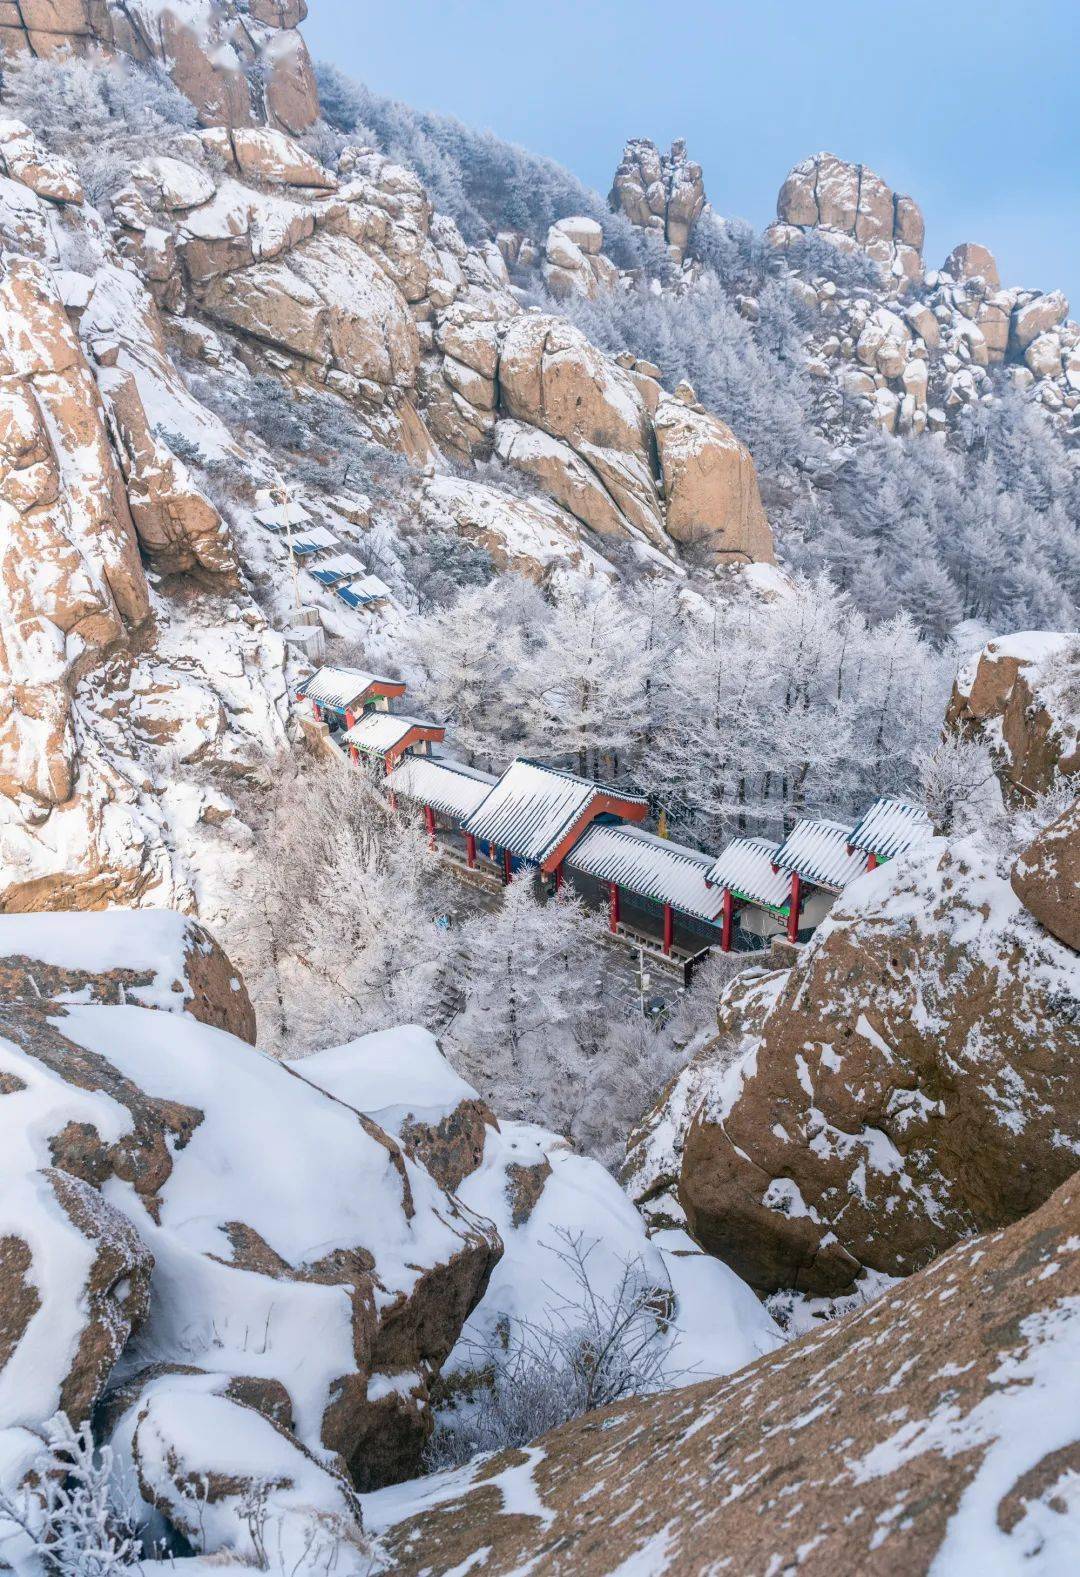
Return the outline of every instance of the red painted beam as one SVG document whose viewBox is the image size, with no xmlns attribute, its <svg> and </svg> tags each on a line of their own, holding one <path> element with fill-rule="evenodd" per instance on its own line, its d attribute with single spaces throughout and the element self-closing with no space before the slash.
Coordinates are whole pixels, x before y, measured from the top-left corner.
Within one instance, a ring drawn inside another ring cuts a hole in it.
<svg viewBox="0 0 1080 1577">
<path fill-rule="evenodd" d="M 721 950 L 726 953 L 731 950 L 734 903 L 730 889 L 724 889 L 723 893 Z"/>
<path fill-rule="evenodd" d="M 876 869 L 878 865 L 878 858 L 875 852 L 869 852 L 867 859 L 867 873 Z"/>
<path fill-rule="evenodd" d="M 801 904 L 801 880 L 798 873 L 793 872 L 791 879 L 790 908 L 787 931 L 788 940 L 794 943 L 798 941 L 799 915 Z"/>
<path fill-rule="evenodd" d="M 663 953 L 669 956 L 672 950 L 674 914 L 671 904 L 665 903 L 663 907 L 663 918 L 664 922 L 663 933 Z"/>
</svg>

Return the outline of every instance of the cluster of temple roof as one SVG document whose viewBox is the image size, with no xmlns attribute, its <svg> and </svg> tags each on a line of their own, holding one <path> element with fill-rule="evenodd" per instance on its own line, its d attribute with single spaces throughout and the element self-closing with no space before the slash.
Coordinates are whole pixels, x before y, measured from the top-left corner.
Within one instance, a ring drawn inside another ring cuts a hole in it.
<svg viewBox="0 0 1080 1577">
<path fill-rule="evenodd" d="M 423 814 L 429 837 L 470 868 L 493 867 L 507 880 L 522 869 L 532 870 L 557 890 L 566 879 L 587 897 L 607 901 L 610 928 L 658 945 L 663 953 L 690 957 L 713 944 L 729 951 L 737 938 L 748 947 L 779 933 L 798 941 L 820 923 L 838 894 L 854 879 L 914 845 L 932 830 L 924 807 L 894 798 L 878 798 L 853 825 L 812 817 L 801 817 L 783 840 L 737 835 L 715 856 L 643 829 L 649 810 L 647 798 L 521 757 L 497 777 L 435 752 L 446 736 L 444 727 L 389 708 L 406 693 L 405 683 L 352 668 L 320 668 L 298 691 L 353 761 L 374 762 L 391 775 L 391 797 L 413 805 Z"/>
</svg>

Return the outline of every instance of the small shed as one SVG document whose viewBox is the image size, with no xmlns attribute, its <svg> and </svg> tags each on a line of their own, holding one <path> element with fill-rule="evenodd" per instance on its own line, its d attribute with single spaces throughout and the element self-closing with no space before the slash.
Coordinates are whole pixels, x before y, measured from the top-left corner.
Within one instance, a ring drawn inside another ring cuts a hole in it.
<svg viewBox="0 0 1080 1577">
<path fill-rule="evenodd" d="M 608 890 L 610 923 L 612 931 L 629 921 L 639 928 L 639 915 L 646 925 L 653 916 L 661 920 L 663 953 L 670 954 L 676 941 L 676 926 L 682 934 L 677 938 L 686 951 L 696 952 L 715 939 L 715 926 L 722 912 L 723 894 L 707 882 L 712 856 L 633 826 L 594 823 L 566 857 L 565 866 L 572 876 L 583 875 L 605 886 Z"/>
<path fill-rule="evenodd" d="M 883 797 L 875 801 L 855 825 L 850 836 L 850 847 L 866 856 L 866 868 L 870 870 L 914 846 L 932 833 L 932 824 L 924 806 L 893 798 Z"/>
<path fill-rule="evenodd" d="M 501 850 L 504 872 L 509 878 L 515 860 L 538 867 L 542 874 L 558 873 L 563 860 L 590 824 L 598 819 L 641 822 L 649 809 L 645 798 L 519 757 L 511 764 L 464 826 L 467 835 L 486 844 L 492 857 Z"/>
<path fill-rule="evenodd" d="M 332 587 L 357 575 L 363 574 L 365 566 L 351 553 L 343 552 L 323 559 L 309 568 L 309 573 L 323 586 Z"/>
<path fill-rule="evenodd" d="M 782 931 L 782 924 L 769 923 L 786 919 L 790 912 L 791 879 L 789 873 L 778 870 L 775 861 L 781 845 L 759 837 L 739 836 L 732 839 L 710 867 L 707 880 L 716 888 L 722 890 L 722 948 L 730 950 L 734 917 L 746 905 L 760 912 L 758 922 L 748 924 L 745 915 L 740 921 L 741 929 L 763 935 Z"/>
<path fill-rule="evenodd" d="M 382 762 L 387 773 L 391 772 L 399 760 L 409 752 L 427 754 L 433 743 L 442 743 L 446 728 L 417 718 L 373 710 L 367 712 L 344 733 L 342 740 L 354 762 L 363 757 Z"/>
<path fill-rule="evenodd" d="M 342 666 L 326 666 L 319 669 L 297 689 L 297 699 L 307 699 L 314 705 L 317 715 L 334 725 L 342 723 L 348 728 L 368 709 L 387 711 L 389 700 L 402 697 L 407 689 L 404 682 L 355 668 Z"/>
<path fill-rule="evenodd" d="M 392 595 L 389 587 L 378 577 L 372 574 L 368 574 L 346 585 L 340 583 L 335 587 L 336 593 L 346 605 L 354 609 L 378 607 L 390 600 Z"/>
<path fill-rule="evenodd" d="M 329 530 L 321 526 L 313 526 L 292 534 L 289 544 L 294 555 L 303 558 L 310 557 L 317 553 L 338 547 L 339 543 Z"/>
</svg>

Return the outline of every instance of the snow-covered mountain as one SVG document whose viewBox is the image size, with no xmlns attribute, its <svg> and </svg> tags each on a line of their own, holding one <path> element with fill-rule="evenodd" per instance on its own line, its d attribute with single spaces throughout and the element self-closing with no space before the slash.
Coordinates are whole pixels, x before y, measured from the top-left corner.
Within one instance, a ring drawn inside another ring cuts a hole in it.
<svg viewBox="0 0 1080 1577">
<path fill-rule="evenodd" d="M 934 269 L 918 204 L 865 167 L 822 152 L 793 166 L 764 235 L 724 213 L 723 193 L 684 147 L 631 138 L 603 199 L 549 161 L 381 96 L 307 57 L 301 0 L 23 0 L 0 8 L 0 1569 L 31 1573 L 244 1567 L 279 1572 L 837 1570 L 1071 1569 L 1075 1541 L 1077 1137 L 1080 332 L 1060 291 L 1003 286 L 987 246 L 963 241 Z M 939 835 L 851 884 L 811 942 L 711 963 L 676 1004 L 646 1019 L 647 967 L 603 955 L 585 909 L 538 904 L 524 882 L 459 903 L 418 819 L 349 768 L 298 686 L 325 659 L 400 678 L 477 780 L 522 754 L 611 781 L 697 848 L 896 794 L 924 796 Z M 618 1183 L 606 1167 L 645 1108 Z"/>
</svg>

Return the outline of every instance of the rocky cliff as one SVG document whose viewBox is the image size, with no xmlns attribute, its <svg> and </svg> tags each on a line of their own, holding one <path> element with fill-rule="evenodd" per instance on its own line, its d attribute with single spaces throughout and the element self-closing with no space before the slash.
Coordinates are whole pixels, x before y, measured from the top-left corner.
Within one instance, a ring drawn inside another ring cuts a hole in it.
<svg viewBox="0 0 1080 1577">
<path fill-rule="evenodd" d="M 1074 1362 L 1080 1268 L 1080 1186 L 1075 1178 L 1063 1184 L 1034 1215 L 1007 1230 L 965 1242 L 867 1309 L 760 1360 L 728 1380 L 616 1406 L 562 1427 L 523 1451 L 504 1453 L 416 1489 L 368 1501 L 367 1517 L 400 1572 L 461 1570 L 471 1563 L 496 1574 L 519 1571 L 530 1562 L 577 1577 L 634 1569 L 691 1576 L 714 1567 L 754 1574 L 797 1569 L 812 1574 L 968 1571 L 981 1567 L 1066 1569 L 1080 1529 L 1076 1499 L 1077 1409 Z"/>
</svg>

